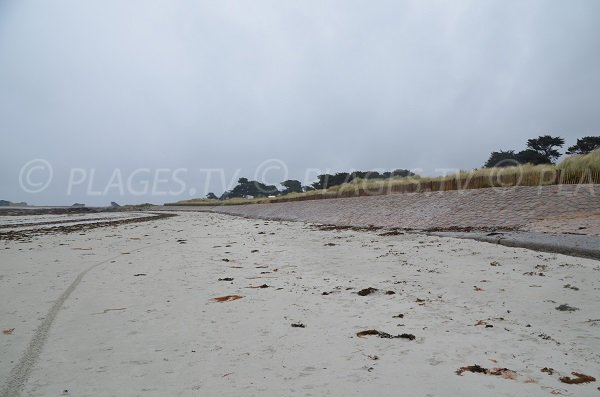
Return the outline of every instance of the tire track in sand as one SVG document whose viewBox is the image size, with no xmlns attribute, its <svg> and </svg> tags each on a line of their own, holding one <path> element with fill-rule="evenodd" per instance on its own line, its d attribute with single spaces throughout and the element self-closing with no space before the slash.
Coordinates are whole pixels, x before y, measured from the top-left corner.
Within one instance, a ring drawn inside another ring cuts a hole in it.
<svg viewBox="0 0 600 397">
<path fill-rule="evenodd" d="M 90 266 L 81 272 L 69 286 L 58 298 L 47 313 L 43 321 L 36 330 L 24 353 L 10 372 L 7 380 L 0 392 L 0 397 L 16 397 L 20 395 L 30 375 L 31 371 L 38 360 L 48 336 L 48 333 L 57 315 L 65 302 L 87 274 L 94 269 L 98 267 L 122 256 L 122 253 Z M 148 245 L 129 251 L 129 253 L 136 252 L 168 243 L 170 241 Z"/>
</svg>

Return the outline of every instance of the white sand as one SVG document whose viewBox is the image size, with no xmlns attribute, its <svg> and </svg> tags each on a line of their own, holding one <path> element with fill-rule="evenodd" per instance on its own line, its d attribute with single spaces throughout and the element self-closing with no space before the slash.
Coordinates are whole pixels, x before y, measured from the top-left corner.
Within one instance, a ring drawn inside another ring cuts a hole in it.
<svg viewBox="0 0 600 397">
<path fill-rule="evenodd" d="M 600 378 L 600 321 L 587 321 L 600 318 L 600 262 L 476 242 L 418 235 L 378 236 L 377 232 L 321 231 L 299 223 L 265 222 L 204 213 L 184 213 L 176 218 L 55 236 L 40 236 L 28 243 L 0 242 L 0 329 L 14 329 L 12 335 L 0 334 L 0 393 L 19 390 L 17 379 L 25 379 L 22 396 L 132 396 L 139 395 L 162 396 L 349 396 L 541 396 L 545 395 L 598 396 L 600 381 L 572 386 L 558 380 L 574 371 Z M 456 369 L 473 363 L 488 368 L 505 367 L 517 372 L 516 380 L 476 373 L 455 374 Z M 392 334 L 412 333 L 416 340 L 356 337 L 355 333 L 372 328 Z M 219 304 L 210 299 L 233 293 L 244 298 Z M 68 297 L 64 293 L 82 272 L 91 268 Z M 370 286 L 380 291 L 361 297 L 355 292 Z M 554 309 L 564 303 L 580 309 L 571 313 Z M 62 295 L 66 300 L 53 317 L 51 308 Z M 545 366 L 557 370 L 552 376 L 539 371 Z M 494 327 L 474 326 L 481 319 Z M 305 328 L 290 327 L 295 322 L 306 324 Z M 235 278 L 232 282 L 216 281 L 225 277 Z M 247 288 L 266 284 L 271 288 Z M 580 289 L 563 288 L 568 284 Z"/>
</svg>

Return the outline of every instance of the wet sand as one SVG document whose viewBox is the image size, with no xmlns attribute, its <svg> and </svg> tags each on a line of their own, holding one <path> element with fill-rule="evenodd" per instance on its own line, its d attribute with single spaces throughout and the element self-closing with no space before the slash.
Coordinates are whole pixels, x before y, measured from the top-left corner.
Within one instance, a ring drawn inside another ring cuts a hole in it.
<svg viewBox="0 0 600 397">
<path fill-rule="evenodd" d="M 504 396 L 549 395 L 597 396 L 600 381 L 569 385 L 573 372 L 600 377 L 600 295 L 600 262 L 473 241 L 415 234 L 387 233 L 382 230 L 324 229 L 302 223 L 249 220 L 217 214 L 188 212 L 168 219 L 93 228 L 69 233 L 46 233 L 15 241 L 0 241 L 0 388 L 2 395 L 111 395 L 252 396 L 311 395 Z"/>
</svg>

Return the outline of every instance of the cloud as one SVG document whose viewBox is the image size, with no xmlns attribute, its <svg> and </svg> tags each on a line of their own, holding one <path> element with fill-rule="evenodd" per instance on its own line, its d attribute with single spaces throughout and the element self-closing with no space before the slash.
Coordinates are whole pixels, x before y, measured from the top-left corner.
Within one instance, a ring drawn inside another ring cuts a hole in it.
<svg viewBox="0 0 600 397">
<path fill-rule="evenodd" d="M 522 148 L 527 138 L 547 133 L 564 136 L 570 144 L 583 135 L 599 134 L 600 61 L 595 41 L 600 35 L 600 3 L 593 1 L 564 2 L 531 1 L 508 5 L 504 2 L 340 1 L 260 2 L 125 1 L 3 2 L 0 11 L 0 126 L 3 136 L 0 182 L 0 198 L 50 204 L 167 201 L 164 197 L 123 195 L 115 191 L 105 196 L 89 196 L 83 190 L 65 198 L 65 188 L 71 168 L 96 169 L 106 184 L 116 167 L 131 175 L 137 168 L 190 168 L 190 182 L 199 192 L 206 183 L 198 169 L 223 168 L 228 182 L 239 171 L 249 177 L 264 160 L 277 157 L 287 164 L 290 177 L 302 179 L 309 168 L 338 170 L 385 168 L 422 168 L 426 174 L 437 168 L 471 169 L 482 165 L 491 150 Z M 29 196 L 18 187 L 19 167 L 35 157 L 52 162 L 57 180 L 43 193 Z M 189 189 L 169 199 L 189 198 Z M 209 186 L 218 192 L 223 183 Z"/>
</svg>

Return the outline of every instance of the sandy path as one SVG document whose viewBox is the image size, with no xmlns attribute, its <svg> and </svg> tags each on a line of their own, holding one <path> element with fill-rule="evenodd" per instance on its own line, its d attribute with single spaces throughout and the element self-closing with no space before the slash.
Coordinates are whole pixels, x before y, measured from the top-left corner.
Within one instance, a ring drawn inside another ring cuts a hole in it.
<svg viewBox="0 0 600 397">
<path fill-rule="evenodd" d="M 600 321 L 587 321 L 600 319 L 600 262 L 463 240 L 420 235 L 379 236 L 377 232 L 323 231 L 298 223 L 265 222 L 204 213 L 186 213 L 174 218 L 57 236 L 37 236 L 30 242 L 0 241 L 0 328 L 13 331 L 11 335 L 0 334 L 0 389 L 5 391 L 29 347 L 57 300 L 84 271 L 93 267 L 63 303 L 42 342 L 38 361 L 26 361 L 23 368 L 31 368 L 21 395 L 120 395 L 245 396 L 320 395 L 503 396 L 548 395 L 598 396 L 600 381 L 579 385 L 562 384 L 558 378 L 578 371 L 600 379 Z M 454 374 L 458 368 L 474 364 L 488 368 L 505 367 L 516 372 L 515 379 L 475 373 Z M 355 333 L 372 328 L 392 334 L 415 334 L 416 340 L 357 337 Z M 234 293 L 244 298 L 219 304 L 210 299 Z M 370 286 L 379 291 L 363 297 L 355 292 Z M 554 309 L 563 303 L 580 309 L 572 312 Z M 553 376 L 539 371 L 545 366 L 555 368 Z M 480 319 L 493 327 L 474 326 Z M 305 328 L 291 326 L 292 322 L 305 324 Z M 230 276 L 234 281 L 217 281 Z M 250 288 L 266 284 L 270 288 Z"/>
</svg>

